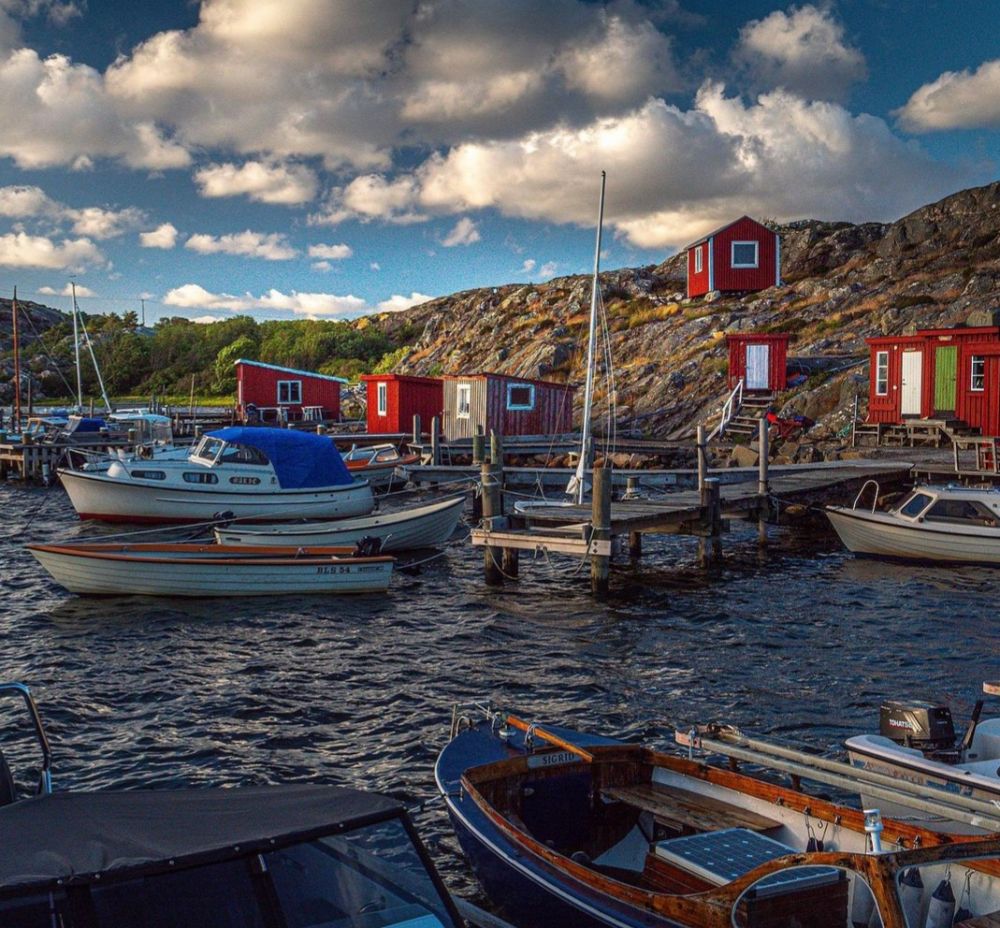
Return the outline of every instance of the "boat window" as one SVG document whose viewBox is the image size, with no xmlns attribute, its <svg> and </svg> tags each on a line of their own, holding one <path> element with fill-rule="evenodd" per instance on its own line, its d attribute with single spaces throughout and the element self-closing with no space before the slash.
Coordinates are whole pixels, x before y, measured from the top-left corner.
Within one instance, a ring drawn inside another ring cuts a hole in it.
<svg viewBox="0 0 1000 928">
<path fill-rule="evenodd" d="M 218 482 L 218 478 L 216 474 L 208 471 L 200 472 L 184 472 L 182 476 L 184 481 L 188 483 L 199 484 L 213 484 Z"/>
<path fill-rule="evenodd" d="M 154 470 L 141 470 L 135 469 L 130 472 L 130 474 L 133 478 L 151 480 L 166 480 L 166 474 L 164 471 Z"/>
<path fill-rule="evenodd" d="M 926 513 L 925 517 L 927 521 L 971 524 L 983 526 L 997 526 L 997 515 L 981 504 L 973 500 L 953 499 L 939 499 Z"/>
<path fill-rule="evenodd" d="M 902 515 L 909 517 L 916 517 L 926 508 L 933 498 L 926 494 L 917 492 L 913 494 L 901 507 L 899 511 Z"/>
<path fill-rule="evenodd" d="M 173 438 L 171 425 L 169 421 L 157 421 L 151 424 L 152 437 L 154 441 L 161 443 L 168 444 L 172 443 Z"/>
<path fill-rule="evenodd" d="M 286 923 L 291 928 L 335 925 L 339 928 L 377 928 L 412 924 L 427 928 L 455 928 L 445 903 L 400 820 L 392 820 L 263 855 Z"/>
<path fill-rule="evenodd" d="M 224 447 L 224 442 L 220 439 L 214 438 L 207 436 L 203 436 L 194 451 L 192 456 L 205 460 L 214 462 L 215 458 Z"/>
<path fill-rule="evenodd" d="M 265 923 L 260 910 L 248 861 L 243 859 L 91 887 L 91 898 L 99 928 L 144 928 L 149 925 L 158 928 L 191 928 L 195 926 L 211 926 L 215 928 L 264 928 Z"/>
<path fill-rule="evenodd" d="M 855 872 L 832 866 L 793 866 L 780 869 L 757 880 L 741 894 L 732 911 L 732 924 L 737 928 L 754 928 L 766 925 L 821 925 L 825 928 L 852 928 L 859 925 L 881 928 L 883 924 L 873 893 L 864 879 Z"/>
<path fill-rule="evenodd" d="M 267 465 L 269 462 L 265 454 L 258 449 L 248 445 L 227 445 L 221 457 L 221 462 L 226 463 L 235 463 L 257 465 Z"/>
<path fill-rule="evenodd" d="M 32 895 L 28 897 L 0 901 L 0 924 L 7 928 L 46 928 L 67 923 L 67 901 L 63 892 Z"/>
</svg>

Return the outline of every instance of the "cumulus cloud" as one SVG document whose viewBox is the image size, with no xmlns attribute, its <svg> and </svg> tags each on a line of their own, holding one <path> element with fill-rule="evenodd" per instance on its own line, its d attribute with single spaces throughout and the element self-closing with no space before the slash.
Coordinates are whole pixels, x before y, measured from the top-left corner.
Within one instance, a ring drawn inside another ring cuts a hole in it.
<svg viewBox="0 0 1000 928">
<path fill-rule="evenodd" d="M 68 210 L 68 215 L 72 220 L 73 233 L 101 240 L 117 237 L 141 224 L 146 218 L 141 210 L 131 207 L 120 210 L 113 210 L 96 207 L 89 207 L 81 209 Z"/>
<path fill-rule="evenodd" d="M 86 238 L 72 240 L 67 239 L 57 242 L 47 237 L 30 235 L 24 232 L 0 235 L 0 266 L 9 267 L 54 269 L 80 271 L 89 266 L 105 264 L 105 258 L 96 245 Z"/>
<path fill-rule="evenodd" d="M 53 200 L 40 188 L 36 186 L 14 185 L 0 188 L 0 216 L 15 218 L 23 218 L 59 215 L 63 209 L 60 204 Z"/>
<path fill-rule="evenodd" d="M 89 288 L 81 284 L 77 283 L 74 290 L 73 284 L 67 282 L 60 291 L 50 286 L 43 286 L 39 287 L 38 292 L 45 295 L 61 296 L 68 297 L 76 296 L 81 298 L 86 297 L 95 297 L 97 294 Z"/>
<path fill-rule="evenodd" d="M 367 221 L 375 219 L 403 225 L 426 221 L 429 217 L 413 208 L 418 193 L 417 180 L 405 176 L 392 180 L 378 174 L 367 174 L 355 178 L 344 188 L 335 188 L 328 198 L 323 211 L 308 217 L 311 225 L 334 225 L 351 218 Z"/>
<path fill-rule="evenodd" d="M 202 315 L 191 319 L 190 321 L 197 324 L 202 324 L 206 325 L 221 321 L 224 317 L 208 315 Z"/>
<path fill-rule="evenodd" d="M 468 246 L 481 240 L 481 236 L 475 223 L 469 217 L 462 217 L 445 237 L 441 240 L 441 244 L 446 247 L 454 247 L 460 245 Z"/>
<path fill-rule="evenodd" d="M 223 293 L 213 293 L 196 284 L 186 284 L 168 292 L 162 300 L 166 305 L 184 308 L 197 308 L 211 310 L 227 310 L 233 312 L 244 312 L 252 310 L 285 311 L 310 318 L 335 317 L 353 317 L 372 310 L 363 299 L 352 295 L 339 295 L 323 293 L 305 293 L 294 291 L 288 294 L 273 288 L 258 296 L 246 293 L 241 296 Z"/>
<path fill-rule="evenodd" d="M 808 4 L 787 13 L 778 9 L 761 20 L 753 20 L 741 29 L 739 42 L 734 56 L 764 88 L 780 87 L 811 99 L 843 99 L 851 86 L 866 76 L 867 70 L 864 57 L 859 50 L 846 44 L 843 26 L 835 20 L 831 10 Z"/>
<path fill-rule="evenodd" d="M 377 304 L 377 310 L 384 312 L 394 312 L 401 311 L 426 302 L 434 298 L 418 292 L 412 292 L 409 297 L 402 295 L 396 294 L 387 299 L 382 301 Z"/>
<path fill-rule="evenodd" d="M 918 88 L 903 107 L 894 113 L 904 128 L 914 132 L 975 128 L 995 128 L 1000 126 L 1000 59 L 984 62 L 976 71 L 944 72 L 935 80 Z"/>
<path fill-rule="evenodd" d="M 263 203 L 294 206 L 313 200 L 318 190 L 318 180 L 314 171 L 303 165 L 291 165 L 250 161 L 238 166 L 230 163 L 210 165 L 197 171 L 194 178 L 202 196 L 210 198 L 232 197 L 244 195 L 252 200 Z"/>
<path fill-rule="evenodd" d="M 536 259 L 528 258 L 523 261 L 521 269 L 521 272 L 529 275 L 533 273 L 537 265 Z"/>
<path fill-rule="evenodd" d="M 297 256 L 296 250 L 289 245 L 285 236 L 279 233 L 260 233 L 247 230 L 243 232 L 224 235 L 218 237 L 206 234 L 193 234 L 186 240 L 185 247 L 200 254 L 225 254 L 260 258 L 271 261 L 289 260 Z"/>
<path fill-rule="evenodd" d="M 160 225 L 152 231 L 140 233 L 139 238 L 140 246 L 146 248 L 155 248 L 167 250 L 173 249 L 176 245 L 178 230 L 173 224 L 168 222 Z"/>
<path fill-rule="evenodd" d="M 342 244 L 317 244 L 309 246 L 308 253 L 310 257 L 328 260 L 342 260 L 347 259 L 353 256 L 353 250 L 349 245 L 341 243 Z"/>
</svg>

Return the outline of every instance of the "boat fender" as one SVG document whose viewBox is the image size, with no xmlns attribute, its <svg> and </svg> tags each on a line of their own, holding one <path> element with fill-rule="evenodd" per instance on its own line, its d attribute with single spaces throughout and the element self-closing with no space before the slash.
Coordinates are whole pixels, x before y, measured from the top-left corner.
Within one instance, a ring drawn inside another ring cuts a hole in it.
<svg viewBox="0 0 1000 928">
<path fill-rule="evenodd" d="M 371 557 L 380 555 L 382 543 L 378 537 L 372 536 L 364 536 L 356 542 L 353 554 L 356 557 Z"/>
<path fill-rule="evenodd" d="M 958 925 L 965 921 L 973 918 L 973 913 L 967 908 L 963 906 L 963 907 L 957 910 L 954 916 L 954 924 Z"/>
<path fill-rule="evenodd" d="M 906 919 L 907 925 L 916 928 L 920 924 L 919 919 L 923 895 L 924 885 L 917 867 L 909 867 L 899 880 L 899 897 Z"/>
<path fill-rule="evenodd" d="M 824 844 L 823 840 L 811 835 L 808 840 L 806 850 L 807 853 L 820 853 L 824 851 Z"/>
<path fill-rule="evenodd" d="M 956 903 L 949 879 L 942 879 L 934 891 L 930 900 L 923 928 L 949 928 L 953 925 Z"/>
</svg>

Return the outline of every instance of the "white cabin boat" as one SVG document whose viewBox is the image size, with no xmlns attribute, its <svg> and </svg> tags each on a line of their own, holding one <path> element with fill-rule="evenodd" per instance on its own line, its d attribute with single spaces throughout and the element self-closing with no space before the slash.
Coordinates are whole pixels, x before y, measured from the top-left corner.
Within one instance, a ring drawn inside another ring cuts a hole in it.
<svg viewBox="0 0 1000 928">
<path fill-rule="evenodd" d="M 1000 494 L 997 490 L 954 486 L 921 486 L 914 489 L 899 506 L 888 511 L 858 509 L 858 498 L 852 506 L 826 506 L 826 514 L 843 543 L 853 554 L 928 561 L 1000 564 Z"/>
<path fill-rule="evenodd" d="M 397 511 L 344 520 L 285 524 L 219 527 L 215 528 L 215 537 L 220 544 L 261 545 L 353 545 L 367 538 L 378 539 L 381 551 L 397 551 L 438 546 L 446 542 L 454 532 L 463 512 L 466 499 L 463 495 Z"/>
<path fill-rule="evenodd" d="M 368 515 L 375 505 L 369 482 L 356 480 L 347 469 L 330 438 L 280 429 L 235 427 L 207 433 L 186 457 L 114 461 L 105 469 L 60 469 L 58 473 L 80 518 L 118 522 L 196 522 L 213 520 L 223 513 L 242 519 L 340 518 Z"/>
<path fill-rule="evenodd" d="M 303 547 L 290 546 L 254 547 L 183 543 L 81 543 L 28 545 L 28 549 L 56 582 L 73 593 L 99 595 L 145 595 L 199 597 L 273 595 L 313 593 L 358 593 L 383 592 L 388 588 L 394 561 L 390 556 L 354 557 L 351 547 Z"/>
</svg>

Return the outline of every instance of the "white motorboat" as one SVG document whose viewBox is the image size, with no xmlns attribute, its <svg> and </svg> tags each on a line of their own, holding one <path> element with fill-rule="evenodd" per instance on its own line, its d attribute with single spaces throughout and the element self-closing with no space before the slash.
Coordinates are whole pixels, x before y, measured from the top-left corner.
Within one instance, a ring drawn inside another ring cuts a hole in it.
<svg viewBox="0 0 1000 928">
<path fill-rule="evenodd" d="M 964 736 L 957 738 L 949 707 L 914 701 L 907 702 L 889 701 L 880 707 L 880 734 L 866 734 L 847 739 L 846 746 L 852 765 L 865 771 L 941 790 L 948 795 L 968 797 L 1000 806 L 1000 718 L 979 719 L 983 704 L 981 699 L 976 705 Z M 918 824 L 940 831 L 959 833 L 982 833 L 986 831 L 940 816 L 926 815 L 919 818 Z M 891 815 L 907 814 L 913 820 L 914 811 L 887 807 L 886 811 Z M 1000 696 L 1000 684 L 984 684 L 984 692 Z M 862 801 L 872 802 L 862 789 Z"/>
<path fill-rule="evenodd" d="M 826 506 L 826 514 L 843 543 L 851 552 L 860 555 L 931 561 L 1000 564 L 1000 492 L 991 489 L 950 486 L 918 486 L 897 507 L 886 511 L 858 508 L 861 493 L 851 506 Z"/>
<path fill-rule="evenodd" d="M 390 556 L 356 557 L 350 547 L 310 547 L 286 546 L 256 547 L 184 543 L 80 543 L 28 545 L 28 549 L 56 582 L 73 593 L 100 595 L 146 595 L 198 597 L 272 595 L 312 593 L 355 593 L 382 592 L 387 589 L 394 562 Z"/>
<path fill-rule="evenodd" d="M 397 511 L 344 520 L 286 524 L 216 527 L 215 536 L 219 544 L 259 545 L 352 545 L 369 538 L 379 540 L 381 551 L 396 551 L 437 546 L 446 542 L 454 532 L 463 512 L 466 499 L 463 495 Z"/>
<path fill-rule="evenodd" d="M 326 437 L 282 429 L 233 427 L 207 433 L 186 457 L 114 461 L 106 468 L 58 470 L 61 479 L 80 518 L 119 522 L 209 522 L 224 513 L 243 519 L 345 518 L 370 514 L 375 506 L 369 482 L 352 477 L 331 440 Z"/>
</svg>

